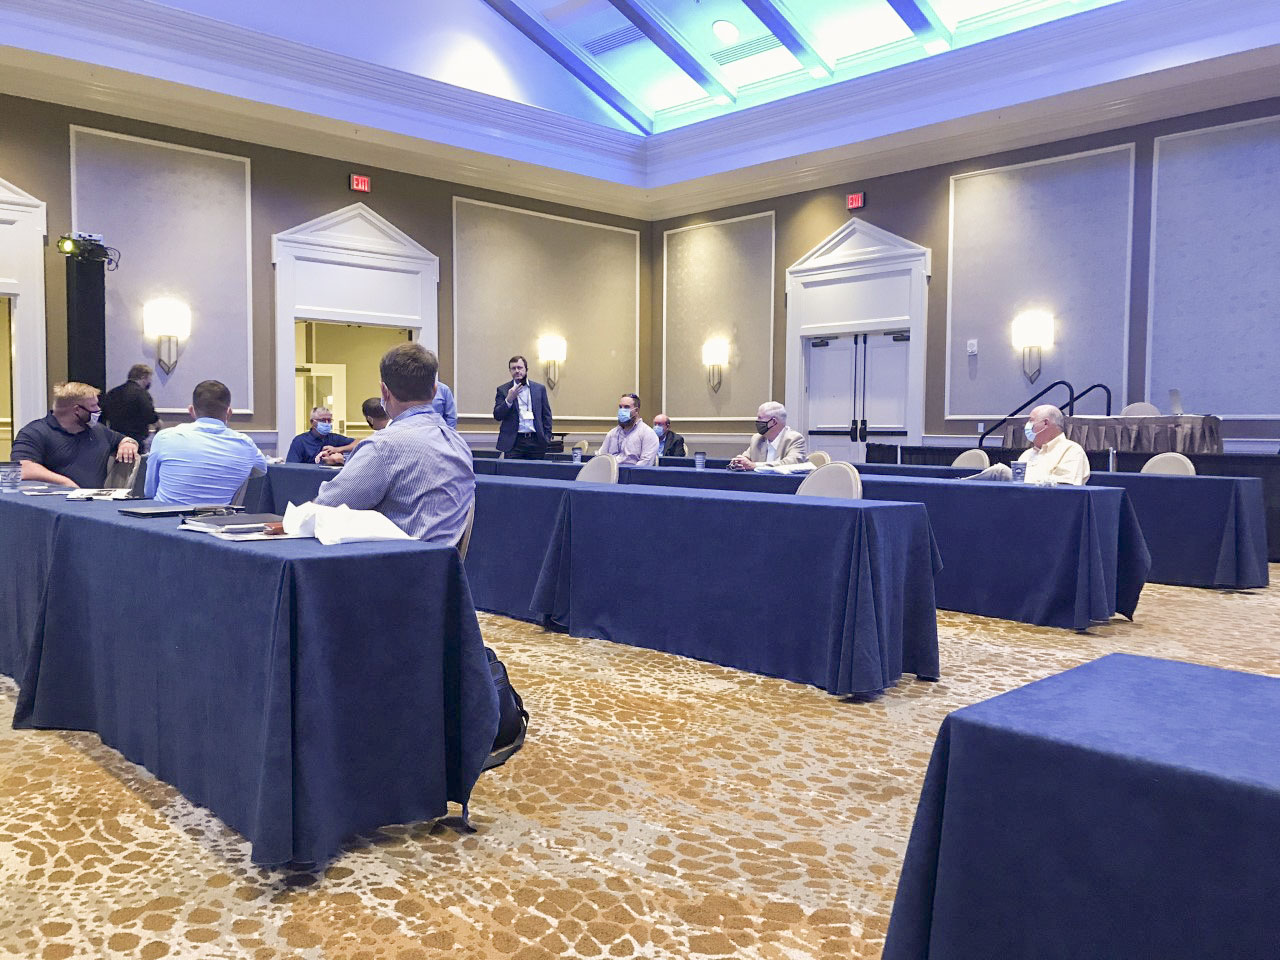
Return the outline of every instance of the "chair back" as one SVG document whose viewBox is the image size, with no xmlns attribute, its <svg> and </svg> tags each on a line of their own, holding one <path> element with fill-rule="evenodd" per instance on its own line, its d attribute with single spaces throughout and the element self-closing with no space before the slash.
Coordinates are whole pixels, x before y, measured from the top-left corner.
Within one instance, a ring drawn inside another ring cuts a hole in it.
<svg viewBox="0 0 1280 960">
<path fill-rule="evenodd" d="M 1161 414 L 1159 410 L 1155 405 L 1148 402 L 1137 402 L 1126 405 L 1120 412 L 1119 416 L 1160 416 Z"/>
<path fill-rule="evenodd" d="M 1180 476 L 1196 476 L 1196 468 L 1193 462 L 1183 454 L 1175 452 L 1165 452 L 1157 455 L 1148 460 L 1142 467 L 1140 472 L 1144 474 L 1156 474 Z"/>
<path fill-rule="evenodd" d="M 978 448 L 963 451 L 953 460 L 952 467 L 982 470 L 990 466 L 990 458 L 986 451 Z"/>
<path fill-rule="evenodd" d="M 814 451 L 808 454 L 808 462 L 814 465 L 815 468 L 823 466 L 832 462 L 832 458 L 828 452 L 820 451 Z"/>
<path fill-rule="evenodd" d="M 589 442 L 585 439 L 580 439 L 572 444 L 570 448 L 571 450 L 575 449 L 580 450 L 585 454 L 589 448 Z"/>
<path fill-rule="evenodd" d="M 473 495 L 472 501 L 468 509 L 463 532 L 457 546 L 460 559 L 465 560 L 471 537 L 475 513 L 475 499 Z"/>
<path fill-rule="evenodd" d="M 127 463 L 111 458 L 103 486 L 111 489 L 131 488 L 137 475 L 141 473 L 145 484 L 145 469 L 139 470 L 145 459 L 145 455 L 139 455 L 133 462 Z"/>
<path fill-rule="evenodd" d="M 619 474 L 617 461 L 611 456 L 605 455 L 595 455 L 581 468 L 576 477 L 576 481 L 617 484 Z"/>
<path fill-rule="evenodd" d="M 129 487 L 129 496 L 133 499 L 140 499 L 145 497 L 146 475 L 146 464 L 150 454 L 142 454 L 137 459 Z"/>
<path fill-rule="evenodd" d="M 796 496 L 802 496 L 844 499 L 860 499 L 862 490 L 860 475 L 852 465 L 843 461 L 834 461 L 819 467 L 805 477 L 796 492 Z"/>
<path fill-rule="evenodd" d="M 243 506 L 249 486 L 254 480 L 265 476 L 266 472 L 257 467 L 253 467 L 245 481 L 240 486 L 230 501 L 230 505 L 237 506 Z"/>
</svg>

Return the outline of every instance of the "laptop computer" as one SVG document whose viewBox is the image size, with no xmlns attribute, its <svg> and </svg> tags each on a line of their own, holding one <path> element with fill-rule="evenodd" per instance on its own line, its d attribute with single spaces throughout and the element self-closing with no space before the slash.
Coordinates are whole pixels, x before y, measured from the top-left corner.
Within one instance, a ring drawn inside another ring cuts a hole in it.
<svg viewBox="0 0 1280 960">
<path fill-rule="evenodd" d="M 223 504 L 196 504 L 192 505 L 178 504 L 154 504 L 146 506 L 123 507 L 119 509 L 120 514 L 137 517 L 170 517 L 203 514 L 211 515 L 235 513 L 241 512 L 242 508 Z"/>
</svg>

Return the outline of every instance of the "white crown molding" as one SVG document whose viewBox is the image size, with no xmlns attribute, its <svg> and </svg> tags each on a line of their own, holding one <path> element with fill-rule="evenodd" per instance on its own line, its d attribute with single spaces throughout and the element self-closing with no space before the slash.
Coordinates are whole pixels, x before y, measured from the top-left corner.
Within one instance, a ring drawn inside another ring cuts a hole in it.
<svg viewBox="0 0 1280 960">
<path fill-rule="evenodd" d="M 611 128 L 282 40 L 142 0 L 0 0 L 0 34 L 8 44 L 0 61 L 0 91 L 37 99 L 639 219 L 658 220 L 1280 95 L 1280 22 L 1272 0 L 1128 0 L 1028 30 L 649 137 Z"/>
</svg>

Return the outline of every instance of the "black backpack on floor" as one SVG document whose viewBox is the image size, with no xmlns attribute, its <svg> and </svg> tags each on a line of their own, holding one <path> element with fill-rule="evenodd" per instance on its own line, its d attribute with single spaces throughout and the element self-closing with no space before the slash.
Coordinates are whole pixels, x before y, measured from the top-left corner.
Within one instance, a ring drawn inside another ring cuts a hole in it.
<svg viewBox="0 0 1280 960">
<path fill-rule="evenodd" d="M 522 700 L 511 684 L 504 665 L 492 650 L 486 647 L 491 673 L 499 699 L 500 713 L 499 725 L 493 746 L 483 766 L 482 771 L 502 765 L 523 746 L 528 725 L 528 712 L 524 709 Z"/>
</svg>

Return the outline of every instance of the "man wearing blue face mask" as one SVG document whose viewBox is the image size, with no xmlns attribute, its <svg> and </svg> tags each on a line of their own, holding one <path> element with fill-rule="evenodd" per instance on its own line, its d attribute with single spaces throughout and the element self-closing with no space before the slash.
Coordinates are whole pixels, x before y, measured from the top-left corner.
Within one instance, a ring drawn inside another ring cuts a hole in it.
<svg viewBox="0 0 1280 960">
<path fill-rule="evenodd" d="M 636 394 L 625 394 L 619 400 L 617 418 L 619 424 L 609 431 L 600 450 L 600 454 L 613 456 L 620 465 L 655 465 L 659 454 L 660 443 L 656 434 L 639 416 L 640 400 Z"/>
<path fill-rule="evenodd" d="M 657 414 L 653 420 L 653 429 L 660 442 L 659 456 L 678 457 L 683 457 L 687 456 L 684 438 L 679 434 L 672 430 L 669 417 L 664 414 Z"/>
<path fill-rule="evenodd" d="M 310 413 L 310 430 L 295 437 L 291 444 L 285 462 L 298 463 L 316 463 L 323 447 L 340 447 L 354 442 L 349 438 L 333 432 L 333 414 L 327 407 L 319 406 L 312 409 Z"/>
<path fill-rule="evenodd" d="M 1025 482 L 1035 484 L 1083 485 L 1087 482 L 1090 472 L 1087 455 L 1082 446 L 1066 437 L 1064 431 L 1065 419 L 1060 409 L 1051 405 L 1041 405 L 1032 410 L 1023 429 L 1030 446 L 1019 458 L 1019 462 L 1026 463 Z M 1013 472 L 1006 464 L 994 464 L 972 478 L 1010 480 Z"/>
</svg>

